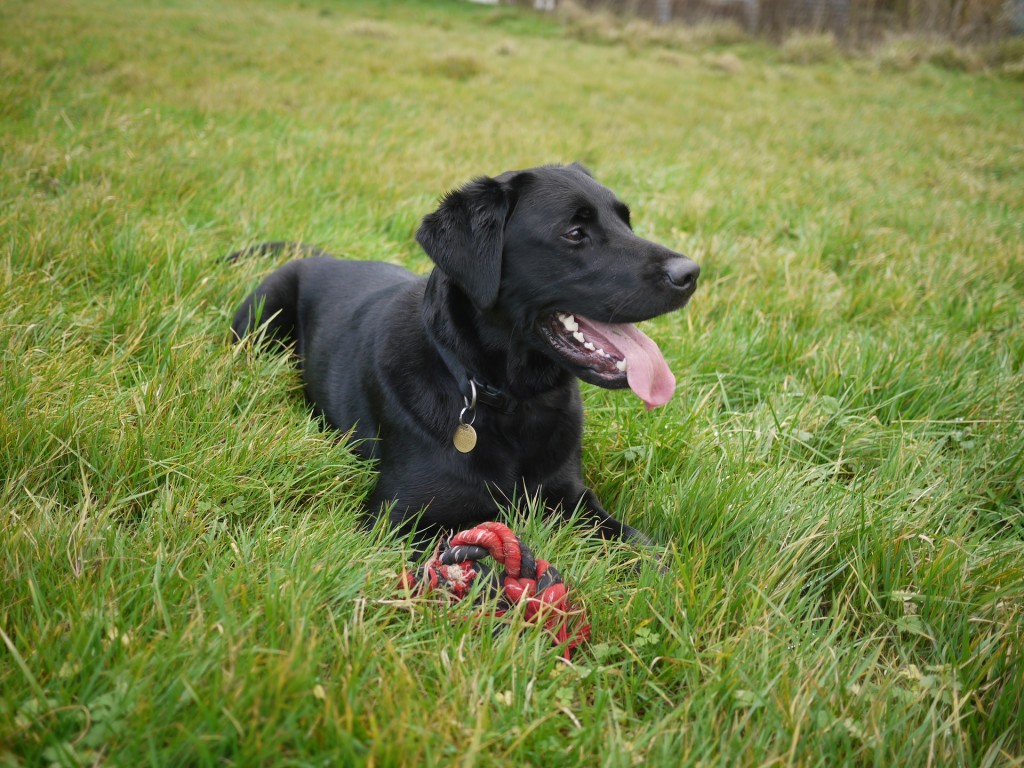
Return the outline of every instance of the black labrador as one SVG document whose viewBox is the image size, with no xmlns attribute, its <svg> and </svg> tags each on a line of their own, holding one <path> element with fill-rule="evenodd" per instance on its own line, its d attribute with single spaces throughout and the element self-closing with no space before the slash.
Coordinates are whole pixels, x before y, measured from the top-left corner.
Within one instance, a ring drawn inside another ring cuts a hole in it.
<svg viewBox="0 0 1024 768">
<path fill-rule="evenodd" d="M 477 179 L 445 196 L 437 210 L 425 217 L 415 237 L 437 267 L 424 279 L 390 263 L 345 261 L 305 247 L 318 255 L 289 262 L 272 273 L 238 308 L 231 330 L 239 341 L 265 322 L 265 337 L 291 346 L 299 360 L 307 399 L 332 427 L 355 434 L 354 451 L 379 462 L 379 479 L 367 505 L 372 515 L 388 514 L 392 523 L 423 535 L 493 519 L 515 496 L 540 497 L 547 508 L 567 517 L 579 507 L 603 535 L 650 542 L 634 528 L 610 516 L 581 478 L 582 407 L 577 378 L 605 388 L 630 388 L 651 408 L 670 399 L 675 381 L 656 344 L 631 324 L 683 307 L 696 289 L 699 267 L 688 258 L 633 234 L 628 207 L 579 165 L 541 167 Z M 290 246 L 271 242 L 232 255 L 277 251 Z"/>
</svg>

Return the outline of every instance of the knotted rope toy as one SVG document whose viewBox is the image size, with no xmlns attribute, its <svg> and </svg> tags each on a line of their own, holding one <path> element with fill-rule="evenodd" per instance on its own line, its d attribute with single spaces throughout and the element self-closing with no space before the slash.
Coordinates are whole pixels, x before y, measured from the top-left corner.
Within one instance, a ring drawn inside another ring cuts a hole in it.
<svg viewBox="0 0 1024 768">
<path fill-rule="evenodd" d="M 582 612 L 575 609 L 569 600 L 567 589 L 558 570 L 546 561 L 536 559 L 531 550 L 505 525 L 495 522 L 486 522 L 474 528 L 457 533 L 449 539 L 442 539 L 430 560 L 414 574 L 403 572 L 398 586 L 416 594 L 425 594 L 440 588 L 460 600 L 464 598 L 478 579 L 486 586 L 481 592 L 481 600 L 498 596 L 498 607 L 494 615 L 501 616 L 517 604 L 525 601 L 524 618 L 531 622 L 542 622 L 556 644 L 565 646 L 563 654 L 566 660 L 570 659 L 572 650 L 590 638 L 590 628 Z M 489 556 L 506 568 L 501 575 L 479 561 Z"/>
</svg>

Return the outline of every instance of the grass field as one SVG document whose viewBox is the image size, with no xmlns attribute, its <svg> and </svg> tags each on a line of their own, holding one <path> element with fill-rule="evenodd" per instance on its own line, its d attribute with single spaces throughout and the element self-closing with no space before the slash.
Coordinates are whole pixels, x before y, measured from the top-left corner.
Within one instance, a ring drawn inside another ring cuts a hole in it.
<svg viewBox="0 0 1024 768">
<path fill-rule="evenodd" d="M 1021 765 L 1024 756 L 1024 105 L 1019 79 L 869 57 L 817 56 L 806 65 L 781 50 L 712 36 L 653 46 L 583 42 L 555 20 L 457 2 L 0 0 L 0 765 L 65 765 Z M 680 380 L 673 402 L 649 414 L 633 395 L 585 386 L 587 479 L 612 511 L 666 544 L 669 573 L 662 576 L 642 553 L 527 516 L 515 528 L 567 576 L 594 627 L 591 641 L 566 664 L 543 633 L 518 621 L 499 634 L 469 609 L 391 599 L 409 544 L 356 526 L 374 472 L 310 419 L 289 362 L 225 344 L 233 307 L 273 264 L 257 259 L 229 266 L 217 259 L 233 248 L 266 239 L 304 240 L 354 258 L 384 258 L 422 272 L 431 268 L 412 235 L 444 190 L 481 173 L 579 159 L 630 204 L 639 233 L 691 254 L 703 267 L 701 288 L 686 311 L 647 324 Z"/>
</svg>

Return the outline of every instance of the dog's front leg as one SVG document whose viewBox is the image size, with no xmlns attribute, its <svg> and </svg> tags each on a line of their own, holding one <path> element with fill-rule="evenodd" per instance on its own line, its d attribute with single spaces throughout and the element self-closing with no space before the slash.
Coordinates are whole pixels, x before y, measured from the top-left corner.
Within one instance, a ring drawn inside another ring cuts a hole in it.
<svg viewBox="0 0 1024 768">
<path fill-rule="evenodd" d="M 548 500 L 567 520 L 577 508 L 581 509 L 587 520 L 595 523 L 601 536 L 605 538 L 617 538 L 622 540 L 647 546 L 655 546 L 655 542 L 649 537 L 633 527 L 616 519 L 604 508 L 594 492 L 590 488 L 583 487 L 559 493 L 552 489 L 548 493 Z"/>
</svg>

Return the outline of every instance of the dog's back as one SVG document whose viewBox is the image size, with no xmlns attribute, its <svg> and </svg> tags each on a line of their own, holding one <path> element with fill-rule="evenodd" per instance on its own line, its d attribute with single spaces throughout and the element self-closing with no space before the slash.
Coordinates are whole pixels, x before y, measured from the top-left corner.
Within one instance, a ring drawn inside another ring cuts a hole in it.
<svg viewBox="0 0 1024 768">
<path fill-rule="evenodd" d="M 418 311 L 424 281 L 401 267 L 385 263 L 352 261 L 328 256 L 314 256 L 289 262 L 272 272 L 239 306 L 232 323 L 232 334 L 237 341 L 264 327 L 265 340 L 291 347 L 302 369 L 307 399 L 332 426 L 346 432 L 358 426 L 357 438 L 376 438 L 376 421 L 365 407 L 365 372 L 374 370 L 372 362 L 377 344 L 387 346 L 388 328 L 393 327 L 399 314 Z"/>
</svg>

